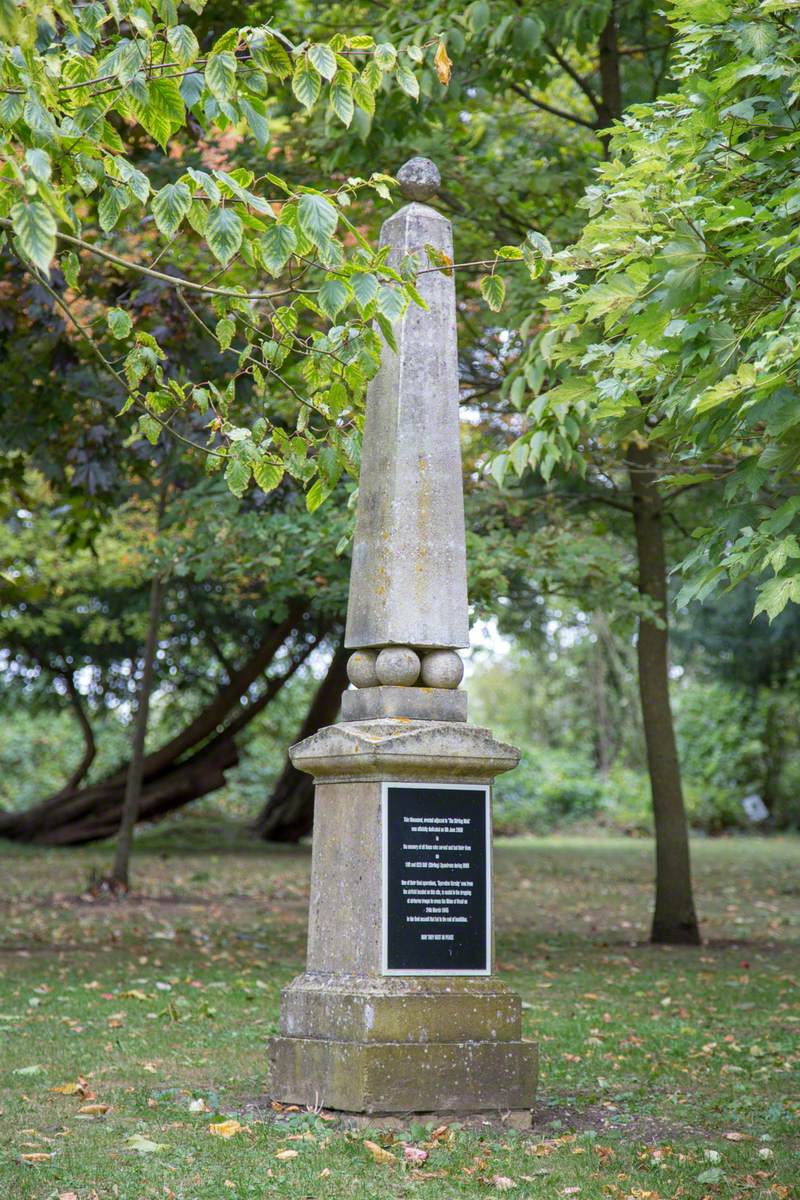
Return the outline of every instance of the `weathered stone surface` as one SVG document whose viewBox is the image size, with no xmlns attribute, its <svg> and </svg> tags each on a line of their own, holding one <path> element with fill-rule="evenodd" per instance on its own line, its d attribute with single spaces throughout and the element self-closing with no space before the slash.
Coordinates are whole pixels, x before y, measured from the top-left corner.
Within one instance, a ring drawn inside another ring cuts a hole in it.
<svg viewBox="0 0 800 1200">
<path fill-rule="evenodd" d="M 489 977 L 388 977 L 305 974 L 298 977 L 282 992 L 280 1031 L 287 1036 L 307 1036 L 366 1042 L 373 1041 L 440 1042 L 493 1040 L 514 1041 L 520 1038 L 521 1018 L 519 997 L 496 979 Z"/>
<path fill-rule="evenodd" d="M 401 193 L 405 199 L 424 202 L 432 198 L 436 193 L 441 184 L 440 172 L 433 161 L 428 158 L 420 156 L 415 156 L 406 162 L 397 172 L 397 178 Z"/>
<path fill-rule="evenodd" d="M 376 673 L 380 684 L 390 686 L 411 686 L 415 684 L 419 676 L 421 665 L 419 657 L 414 650 L 408 647 L 395 646 L 384 648 L 378 655 L 376 661 Z"/>
<path fill-rule="evenodd" d="M 453 650 L 435 650 L 426 654 L 423 659 L 421 669 L 421 682 L 423 686 L 430 688 L 441 688 L 454 689 L 458 687 L 463 677 L 464 671 L 463 661 L 458 653 Z"/>
<path fill-rule="evenodd" d="M 390 719 L 377 719 L 372 721 L 348 722 L 328 727 L 292 747 L 289 752 L 295 766 L 319 779 L 362 780 L 366 779 L 450 781 L 465 779 L 475 782 L 485 782 L 516 766 L 519 760 L 519 750 L 494 739 L 489 730 L 463 723 Z"/>
<path fill-rule="evenodd" d="M 378 686 L 379 682 L 376 670 L 377 655 L 374 651 L 366 650 L 357 650 L 350 657 L 347 664 L 348 679 L 357 688 L 369 688 Z"/>
<path fill-rule="evenodd" d="M 356 691 L 347 691 L 342 695 L 341 717 L 344 722 L 357 722 L 385 718 L 400 718 L 444 722 L 465 722 L 467 718 L 468 699 L 466 691 L 456 690 L 434 689 L 427 687 L 379 686 Z"/>
<path fill-rule="evenodd" d="M 468 646 L 466 564 L 459 426 L 459 399 L 454 278 L 436 270 L 418 275 L 417 285 L 428 309 L 412 305 L 394 327 L 397 353 L 384 346 L 381 367 L 368 389 L 345 645 L 355 648 L 403 645 L 418 648 L 455 648 Z M 397 267 L 405 254 L 418 251 L 425 259 L 424 244 L 434 245 L 453 259 L 450 221 L 426 205 L 411 202 L 383 224 L 382 243 L 391 247 L 389 264 Z"/>
<path fill-rule="evenodd" d="M 535 1095 L 538 1057 L 536 1045 L 520 1041 L 434 1042 L 410 1044 L 406 1042 L 360 1042 L 278 1036 L 270 1044 L 270 1078 L 280 1080 L 279 1099 L 301 1105 L 328 1107 L 344 1111 L 373 1113 L 405 1111 L 414 1112 L 434 1109 L 451 1112 L 531 1108 Z"/>
</svg>

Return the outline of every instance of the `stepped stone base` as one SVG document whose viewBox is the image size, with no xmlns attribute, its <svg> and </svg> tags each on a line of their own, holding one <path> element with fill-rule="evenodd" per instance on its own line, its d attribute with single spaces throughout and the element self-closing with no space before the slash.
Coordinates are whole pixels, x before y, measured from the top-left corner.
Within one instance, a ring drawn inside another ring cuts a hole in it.
<svg viewBox="0 0 800 1200">
<path fill-rule="evenodd" d="M 300 1037 L 275 1037 L 270 1044 L 270 1077 L 280 1080 L 280 1101 L 351 1112 L 372 1114 L 439 1110 L 452 1113 L 531 1108 L 535 1094 L 537 1071 L 537 1050 L 535 1044 L 518 1041 L 496 1042 L 346 1042 Z"/>
<path fill-rule="evenodd" d="M 432 1111 L 468 1113 L 530 1109 L 534 1101 L 537 1072 L 537 1047 L 520 1039 L 520 998 L 494 978 L 454 977 L 394 978 L 323 975 L 300 975 L 282 993 L 280 1036 L 270 1040 L 270 1090 L 284 1102 L 323 1107 L 353 1113 L 386 1113 Z"/>
<path fill-rule="evenodd" d="M 520 1039 L 521 1007 L 519 996 L 492 977 L 353 977 L 309 974 L 299 976 L 282 992 L 280 1031 L 289 1037 L 329 1038 L 334 1041 L 420 1043 L 494 1040 L 513 1041 Z"/>
</svg>

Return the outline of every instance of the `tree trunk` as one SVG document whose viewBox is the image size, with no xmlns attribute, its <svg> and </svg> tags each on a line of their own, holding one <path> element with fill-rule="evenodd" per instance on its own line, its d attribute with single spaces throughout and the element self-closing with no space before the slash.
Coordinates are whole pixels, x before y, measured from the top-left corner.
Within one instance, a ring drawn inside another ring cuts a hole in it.
<svg viewBox="0 0 800 1200">
<path fill-rule="evenodd" d="M 164 587 L 164 581 L 161 574 L 157 572 L 151 583 L 147 631 L 141 680 L 137 700 L 131 758 L 128 769 L 114 860 L 109 880 L 114 890 L 128 890 L 130 857 L 134 830 L 139 814 L 144 773 L 145 742 L 147 731 Z"/>
<path fill-rule="evenodd" d="M 688 833 L 669 693 L 666 561 L 663 528 L 663 501 L 658 489 L 655 465 L 651 449 L 631 447 L 626 455 L 630 475 L 639 576 L 639 593 L 652 602 L 656 616 L 639 618 L 637 646 L 639 687 L 655 824 L 656 860 L 656 895 L 651 937 L 652 942 L 697 945 L 700 939 L 693 898 Z"/>
<path fill-rule="evenodd" d="M 67 671 L 62 675 L 69 699 L 82 733 L 84 741 L 84 753 L 80 761 L 64 786 L 57 794 L 61 796 L 71 794 L 86 776 L 96 755 L 96 746 L 92 727 L 85 710 L 71 671 Z"/>
<path fill-rule="evenodd" d="M 596 714 L 596 762 L 599 773 L 606 779 L 610 769 L 612 757 L 612 736 L 609 717 L 607 672 L 605 647 L 602 635 L 601 626 L 605 618 L 599 613 L 593 622 L 596 633 L 594 652 L 594 687 Z"/>
<path fill-rule="evenodd" d="M 599 69 L 601 85 L 601 98 L 598 114 L 597 128 L 601 130 L 610 127 L 615 119 L 620 118 L 623 108 L 619 62 L 619 54 L 615 7 L 615 0 L 612 0 L 607 21 L 600 35 L 598 48 L 599 54 Z M 601 136 L 605 157 L 609 155 L 609 136 Z"/>
<path fill-rule="evenodd" d="M 254 830 L 262 839 L 283 842 L 296 842 L 311 831 L 313 824 L 314 800 L 314 784 L 311 776 L 296 769 L 287 755 L 282 772 L 269 799 L 254 823 Z M 339 712 L 342 691 L 347 687 L 346 665 L 350 653 L 340 644 L 335 651 L 325 677 L 319 685 L 296 739 L 301 741 L 334 721 Z"/>
<path fill-rule="evenodd" d="M 186 729 L 144 759 L 141 820 L 163 815 L 223 785 L 219 763 L 225 760 L 225 770 L 239 762 L 234 739 L 288 680 L 313 646 L 305 646 L 283 674 L 269 681 L 261 697 L 245 708 L 239 703 L 255 679 L 265 670 L 292 631 L 299 613 L 295 610 L 281 624 L 270 628 L 265 638 L 242 667 Z M 127 778 L 127 767 L 122 767 L 96 783 L 68 793 L 63 790 L 22 813 L 0 813 L 0 837 L 27 843 L 63 845 L 79 844 L 113 835 L 119 828 Z M 223 729 L 219 729 L 235 704 L 240 709 Z M 149 798 L 159 798 L 154 812 Z M 212 753 L 219 746 L 219 755 Z"/>
<path fill-rule="evenodd" d="M 786 737 L 785 725 L 782 717 L 781 693 L 778 687 L 771 685 L 766 705 L 764 733 L 764 773 L 762 787 L 762 799 L 769 812 L 771 821 L 775 822 L 779 817 L 781 802 L 780 786 L 786 754 Z"/>
</svg>

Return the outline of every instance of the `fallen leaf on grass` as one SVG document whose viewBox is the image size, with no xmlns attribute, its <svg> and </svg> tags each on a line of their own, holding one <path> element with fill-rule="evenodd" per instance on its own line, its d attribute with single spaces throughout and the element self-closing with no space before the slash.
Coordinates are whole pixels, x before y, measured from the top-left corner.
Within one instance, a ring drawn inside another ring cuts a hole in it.
<svg viewBox="0 0 800 1200">
<path fill-rule="evenodd" d="M 68 1083 L 54 1086 L 49 1089 L 51 1092 L 66 1095 L 84 1095 L 86 1090 L 84 1085 L 80 1082 Z"/>
<path fill-rule="evenodd" d="M 406 1145 L 404 1148 L 404 1156 L 407 1162 L 418 1163 L 425 1162 L 428 1157 L 428 1151 L 422 1149 L 418 1147 Z"/>
<path fill-rule="evenodd" d="M 35 1152 L 33 1153 L 26 1153 L 19 1155 L 22 1161 L 29 1164 L 34 1164 L 51 1160 L 53 1156 L 53 1153 Z"/>
<path fill-rule="evenodd" d="M 12 1072 L 14 1075 L 29 1076 L 40 1073 L 45 1069 L 40 1065 L 32 1065 L 30 1066 L 16 1069 Z"/>
<path fill-rule="evenodd" d="M 102 1103 L 92 1103 L 83 1105 L 79 1108 L 78 1113 L 81 1114 L 96 1116 L 106 1114 L 110 1109 L 110 1105 Z"/>
<path fill-rule="evenodd" d="M 133 989 L 120 993 L 119 998 L 126 999 L 132 999 L 142 1001 L 148 1000 L 149 998 L 145 993 L 137 989 Z"/>
<path fill-rule="evenodd" d="M 517 1186 L 516 1182 L 507 1176 L 499 1175 L 494 1175 L 491 1179 L 492 1183 L 497 1190 L 505 1191 L 508 1190 L 515 1189 Z"/>
<path fill-rule="evenodd" d="M 365 1139 L 363 1143 L 364 1147 L 369 1151 L 374 1161 L 379 1164 L 391 1164 L 396 1162 L 395 1156 L 376 1143 L 369 1140 Z"/>
<path fill-rule="evenodd" d="M 78 1195 L 73 1191 L 68 1192 L 64 1192 L 58 1194 L 57 1200 L 78 1200 Z"/>
<path fill-rule="evenodd" d="M 287 1161 L 299 1157 L 299 1152 L 291 1149 L 284 1149 L 276 1152 L 275 1157 L 282 1161 Z"/>
<path fill-rule="evenodd" d="M 211 1111 L 211 1110 L 204 1098 L 190 1100 L 188 1107 L 189 1112 L 196 1113 L 203 1113 Z"/>
<path fill-rule="evenodd" d="M 330 1177 L 331 1172 L 329 1168 L 324 1168 L 320 1173 L 319 1178 L 324 1179 Z"/>
<path fill-rule="evenodd" d="M 208 1131 L 212 1134 L 227 1139 L 231 1138 L 243 1130 L 245 1127 L 235 1119 L 231 1119 L 221 1122 L 213 1123 L 208 1126 Z"/>
<path fill-rule="evenodd" d="M 734 1131 L 722 1133 L 723 1138 L 729 1141 L 735 1142 L 747 1140 L 749 1136 L 743 1133 Z"/>
<path fill-rule="evenodd" d="M 166 1144 L 157 1143 L 139 1134 L 135 1134 L 126 1139 L 125 1143 L 126 1147 L 139 1153 L 157 1153 L 169 1149 Z"/>
</svg>

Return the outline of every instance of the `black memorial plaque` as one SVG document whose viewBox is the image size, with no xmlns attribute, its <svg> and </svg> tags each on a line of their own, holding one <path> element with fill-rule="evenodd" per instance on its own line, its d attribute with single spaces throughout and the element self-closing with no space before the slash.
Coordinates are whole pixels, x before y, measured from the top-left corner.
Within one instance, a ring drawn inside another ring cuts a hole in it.
<svg viewBox="0 0 800 1200">
<path fill-rule="evenodd" d="M 488 974 L 491 969 L 491 929 L 489 863 L 489 786 L 383 784 L 383 913 L 384 973 L 391 974 Z"/>
</svg>

